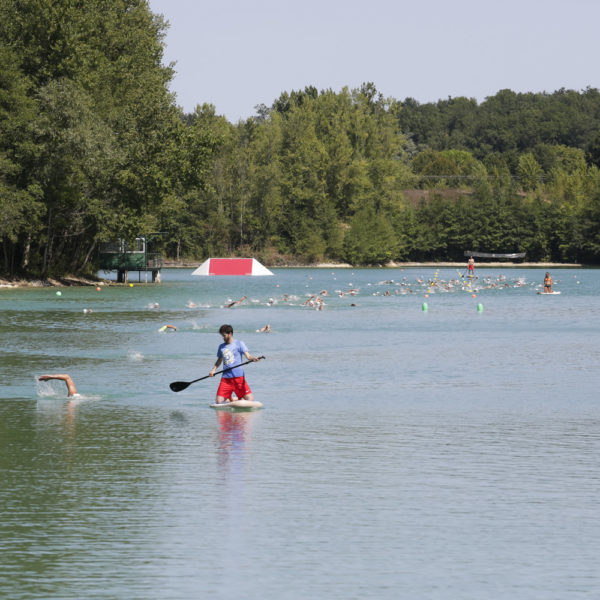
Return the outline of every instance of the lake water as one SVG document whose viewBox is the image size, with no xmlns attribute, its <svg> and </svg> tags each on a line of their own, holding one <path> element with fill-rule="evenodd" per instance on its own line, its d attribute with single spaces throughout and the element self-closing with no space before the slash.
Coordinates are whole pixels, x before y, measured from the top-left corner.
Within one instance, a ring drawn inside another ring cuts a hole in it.
<svg viewBox="0 0 600 600">
<path fill-rule="evenodd" d="M 95 288 L 29 289 L 0 289 L 0 396 L 0 597 L 12 599 L 398 599 L 589 599 L 600 594 L 600 374 L 600 270 L 553 269 L 555 296 L 539 296 L 544 270 L 477 268 L 478 278 L 468 285 L 454 268 L 419 267 L 402 269 L 279 269 L 272 278 L 197 278 L 188 270 L 163 270 L 163 283 Z M 170 381 L 202 378 L 214 363 L 222 323 L 230 323 L 253 354 L 264 354 L 267 359 L 246 367 L 246 376 L 264 411 L 229 414 L 210 410 L 218 380 L 206 379 L 177 394 L 168 390 Z M 69 372 L 83 397 L 68 401 L 64 382 L 37 383 L 37 374 Z M 328 290 L 323 311 L 303 305 L 310 295 Z M 228 310 L 222 306 L 245 295 L 245 303 Z M 176 325 L 178 332 L 158 332 L 165 323 Z M 272 333 L 255 331 L 270 322 Z"/>
</svg>

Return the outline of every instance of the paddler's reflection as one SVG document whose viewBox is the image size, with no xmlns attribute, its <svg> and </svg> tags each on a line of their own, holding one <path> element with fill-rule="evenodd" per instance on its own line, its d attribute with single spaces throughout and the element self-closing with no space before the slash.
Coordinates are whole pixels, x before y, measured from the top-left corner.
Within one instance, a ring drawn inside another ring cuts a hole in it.
<svg viewBox="0 0 600 600">
<path fill-rule="evenodd" d="M 219 457 L 219 463 L 224 466 L 231 462 L 235 462 L 235 458 L 243 455 L 246 451 L 251 438 L 251 431 L 252 419 L 256 417 L 257 412 L 242 412 L 216 411 L 218 427 Z"/>
</svg>

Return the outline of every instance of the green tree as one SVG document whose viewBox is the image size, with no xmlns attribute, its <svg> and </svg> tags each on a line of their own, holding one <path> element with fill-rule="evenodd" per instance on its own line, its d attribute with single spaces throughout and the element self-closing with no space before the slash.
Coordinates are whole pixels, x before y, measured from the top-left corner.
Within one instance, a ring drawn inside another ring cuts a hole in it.
<svg viewBox="0 0 600 600">
<path fill-rule="evenodd" d="M 349 229 L 346 233 L 344 241 L 344 259 L 351 264 L 379 265 L 385 264 L 397 256 L 397 239 L 388 217 L 382 214 L 377 214 L 372 206 L 366 205 L 356 212 L 351 220 Z"/>
<path fill-rule="evenodd" d="M 523 190 L 528 191 L 534 190 L 541 184 L 542 168 L 531 153 L 524 153 L 519 159 L 517 174 L 521 183 Z"/>
<path fill-rule="evenodd" d="M 41 199 L 41 189 L 36 179 L 31 176 L 31 167 L 41 149 L 35 140 L 36 103 L 30 96 L 30 81 L 20 72 L 17 55 L 8 46 L 0 46 L 0 211 L 2 215 L 0 226 L 1 271 L 12 276 L 28 268 L 32 242 L 42 228 L 41 219 L 44 209 Z"/>
<path fill-rule="evenodd" d="M 162 201 L 172 193 L 175 179 L 182 177 L 175 156 L 183 125 L 167 87 L 173 70 L 162 66 L 164 21 L 150 12 L 145 0 L 111 0 L 107 2 L 68 0 L 58 3 L 47 0 L 1 0 L 0 5 L 0 41 L 14 52 L 13 65 L 26 83 L 27 98 L 37 106 L 32 143 L 40 147 L 27 164 L 28 181 L 15 182 L 21 194 L 31 189 L 39 190 L 34 197 L 46 207 L 38 225 L 30 228 L 24 240 L 32 239 L 26 269 L 45 273 L 91 268 L 90 261 L 97 241 L 119 237 L 131 237 L 157 221 L 156 216 Z M 43 222 L 43 233 L 38 229 Z"/>
</svg>

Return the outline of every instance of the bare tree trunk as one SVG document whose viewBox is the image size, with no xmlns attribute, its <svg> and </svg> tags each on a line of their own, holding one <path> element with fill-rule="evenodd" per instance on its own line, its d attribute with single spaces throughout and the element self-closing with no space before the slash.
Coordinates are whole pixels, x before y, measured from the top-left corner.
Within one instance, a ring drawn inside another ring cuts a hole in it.
<svg viewBox="0 0 600 600">
<path fill-rule="evenodd" d="M 77 272 L 80 273 L 83 271 L 88 263 L 91 256 L 96 247 L 96 243 L 97 242 L 93 241 L 90 248 L 85 257 L 83 262 L 79 268 Z"/>
<path fill-rule="evenodd" d="M 25 270 L 29 262 L 29 257 L 31 246 L 31 233 L 28 233 L 23 253 L 23 257 L 21 266 L 22 270 Z"/>
<path fill-rule="evenodd" d="M 53 256 L 57 256 L 57 261 L 60 261 L 62 255 L 63 255 L 65 248 L 67 244 L 67 238 L 63 237 L 59 237 L 57 244 L 50 248 L 50 253 L 49 257 L 51 262 L 54 263 Z M 65 268 L 64 267 L 65 263 L 61 263 L 61 269 Z"/>
<path fill-rule="evenodd" d="M 2 246 L 4 258 L 4 269 L 8 275 L 9 271 L 9 265 L 7 247 L 7 242 L 3 242 Z"/>
<path fill-rule="evenodd" d="M 78 237 L 78 241 L 74 249 L 71 243 L 71 254 L 72 258 L 71 262 L 69 266 L 69 272 L 75 273 L 77 269 L 77 258 L 81 252 L 81 248 L 83 244 L 81 240 Z"/>
<path fill-rule="evenodd" d="M 53 237 L 51 233 L 51 224 L 52 210 L 50 207 L 48 210 L 47 235 L 47 239 L 46 244 L 44 250 L 42 268 L 42 276 L 46 277 L 48 265 L 48 262 L 51 256 L 51 246 L 53 241 Z"/>
</svg>

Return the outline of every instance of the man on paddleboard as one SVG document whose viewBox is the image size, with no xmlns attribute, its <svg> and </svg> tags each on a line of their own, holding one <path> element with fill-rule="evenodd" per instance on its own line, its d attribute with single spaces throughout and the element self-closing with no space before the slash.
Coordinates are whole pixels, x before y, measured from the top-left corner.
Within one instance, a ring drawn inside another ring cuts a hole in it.
<svg viewBox="0 0 600 600">
<path fill-rule="evenodd" d="M 255 362 L 260 359 L 251 355 L 243 341 L 234 339 L 232 325 L 225 324 L 220 327 L 219 332 L 223 339 L 223 343 L 218 346 L 217 359 L 209 374 L 212 378 L 222 362 L 225 369 L 229 369 L 224 372 L 216 394 L 216 404 L 232 401 L 232 394 L 235 393 L 238 399 L 242 399 L 250 401 L 254 400 L 252 392 L 246 381 L 243 368 L 239 366 L 242 361 L 242 357 Z"/>
</svg>

